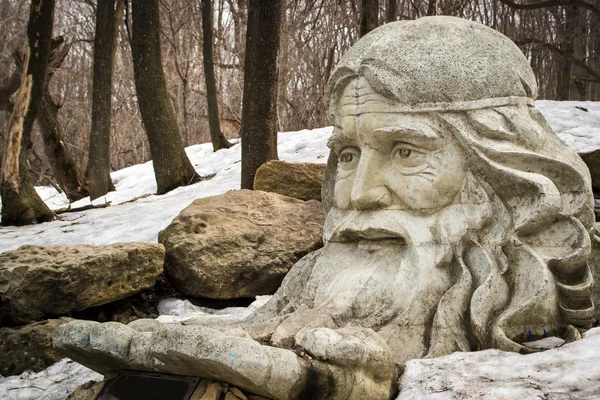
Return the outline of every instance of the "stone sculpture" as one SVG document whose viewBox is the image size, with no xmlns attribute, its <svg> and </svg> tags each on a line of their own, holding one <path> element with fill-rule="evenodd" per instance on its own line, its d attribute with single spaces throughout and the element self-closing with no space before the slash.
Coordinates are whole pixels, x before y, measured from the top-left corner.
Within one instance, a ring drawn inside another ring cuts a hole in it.
<svg viewBox="0 0 600 400">
<path fill-rule="evenodd" d="M 293 267 L 272 299 L 247 320 L 237 323 L 201 321 L 164 325 L 154 321 L 135 321 L 129 325 L 75 321 L 57 328 L 54 345 L 72 358 L 105 373 L 125 369 L 166 372 L 226 381 L 248 391 L 274 399 L 388 399 L 397 389 L 396 379 L 406 360 L 493 347 L 518 352 L 531 351 L 520 342 L 549 335 L 574 340 L 580 336 L 576 327 L 586 327 L 593 315 L 590 272 L 587 263 L 594 220 L 590 175 L 580 158 L 558 139 L 535 108 L 536 81 L 525 57 L 507 37 L 477 23 L 450 17 L 429 17 L 384 25 L 362 38 L 341 60 L 328 83 L 329 110 L 335 127 L 330 143 L 332 151 L 323 185 L 323 197 L 327 214 L 324 235 L 325 248 L 307 255 Z"/>
</svg>

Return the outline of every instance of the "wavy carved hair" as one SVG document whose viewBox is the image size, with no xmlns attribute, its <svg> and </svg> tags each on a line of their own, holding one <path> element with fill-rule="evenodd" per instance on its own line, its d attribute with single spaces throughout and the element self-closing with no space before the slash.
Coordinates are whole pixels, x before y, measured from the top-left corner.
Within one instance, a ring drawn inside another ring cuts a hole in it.
<svg viewBox="0 0 600 400">
<path fill-rule="evenodd" d="M 519 343 L 529 334 L 539 338 L 545 334 L 578 337 L 575 326 L 588 326 L 594 316 L 594 305 L 591 298 L 592 278 L 587 262 L 591 249 L 590 237 L 594 228 L 593 200 L 589 171 L 578 155 L 561 141 L 534 107 L 524 106 L 503 106 L 466 111 L 433 113 L 445 130 L 450 132 L 466 153 L 472 175 L 486 193 L 494 209 L 492 223 L 457 248 L 455 263 L 459 271 L 457 281 L 441 299 L 431 329 L 428 356 L 437 356 L 457 350 L 467 351 L 476 348 L 499 348 L 505 350 L 527 352 Z M 345 85 L 359 76 L 364 76 L 377 93 L 400 102 L 381 82 L 372 66 L 366 70 L 352 71 L 346 68 L 338 69 L 330 81 L 328 91 L 330 111 L 335 119 L 336 105 Z M 330 156 L 324 187 L 325 208 L 331 207 L 336 160 Z"/>
</svg>

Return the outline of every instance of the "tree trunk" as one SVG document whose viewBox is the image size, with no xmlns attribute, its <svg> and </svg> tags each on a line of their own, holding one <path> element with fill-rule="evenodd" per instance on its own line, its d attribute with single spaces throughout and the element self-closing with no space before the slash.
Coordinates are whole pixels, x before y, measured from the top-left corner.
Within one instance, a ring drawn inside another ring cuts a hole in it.
<svg viewBox="0 0 600 400">
<path fill-rule="evenodd" d="M 58 119 L 58 112 L 60 108 L 54 101 L 49 91 L 49 85 L 55 71 L 61 67 L 63 62 L 69 51 L 71 45 L 64 45 L 64 39 L 61 37 L 52 40 L 51 49 L 49 60 L 44 93 L 42 103 L 37 121 L 42 134 L 44 147 L 44 151 L 49 161 L 59 187 L 63 190 L 70 201 L 75 201 L 88 196 L 87 186 L 85 180 L 82 176 L 77 165 L 74 161 L 72 156 L 65 144 L 63 132 Z"/>
<path fill-rule="evenodd" d="M 231 147 L 231 145 L 221 130 L 220 125 L 215 75 L 213 61 L 213 47 L 212 42 L 213 24 L 211 0 L 202 0 L 202 21 L 203 43 L 203 62 L 206 85 L 209 125 L 211 140 L 214 151 Z"/>
<path fill-rule="evenodd" d="M 21 136 L 18 163 L 12 163 L 12 171 L 2 171 L 3 178 L 8 174 L 14 174 L 14 179 L 2 179 L 0 186 L 0 193 L 2 200 L 2 225 L 23 225 L 49 221 L 54 218 L 54 213 L 49 209 L 36 192 L 29 175 L 28 157 L 32 144 L 30 137 L 32 128 L 39 110 L 45 86 L 46 73 L 51 43 L 54 12 L 54 0 L 32 0 L 27 31 L 30 56 L 27 65 L 27 73 L 24 79 L 31 75 L 31 83 L 30 96 L 25 100 L 28 104 L 28 111 L 11 126 L 11 132 L 15 128 L 21 132 Z M 8 147 L 3 158 L 16 157 L 16 154 L 10 154 Z M 6 139 L 11 140 L 11 133 Z M 22 130 L 18 128 L 22 125 Z"/>
<path fill-rule="evenodd" d="M 134 77 L 139 106 L 144 126 L 148 137 L 155 175 L 157 183 L 157 194 L 163 194 L 180 186 L 187 185 L 196 181 L 198 177 L 184 150 L 176 117 L 167 91 L 165 77 L 162 64 L 160 40 L 159 7 L 158 0 L 132 0 L 132 52 L 134 67 Z"/>
<path fill-rule="evenodd" d="M 388 0 L 386 11 L 386 21 L 387 23 L 396 21 L 397 9 L 397 0 Z"/>
<path fill-rule="evenodd" d="M 378 0 L 362 0 L 361 4 L 360 17 L 360 37 L 364 36 L 369 32 L 374 29 L 378 26 L 378 15 L 379 7 Z"/>
<path fill-rule="evenodd" d="M 250 0 L 248 6 L 248 15 L 244 75 L 244 83 L 241 132 L 242 144 L 242 166 L 241 189 L 253 189 L 253 182 L 256 171 L 262 164 L 277 158 L 277 130 L 278 122 L 277 118 L 278 68 L 278 53 L 281 30 L 281 15 L 283 8 L 284 0 Z"/>
<path fill-rule="evenodd" d="M 577 20 L 577 7 L 573 5 L 566 6 L 566 14 L 564 22 L 564 27 L 562 28 L 564 45 L 563 43 L 562 50 L 568 55 L 573 55 L 574 51 L 574 39 Z M 557 92 L 558 100 L 565 101 L 570 100 L 572 83 L 573 69 L 573 60 L 567 57 L 563 57 L 559 74 Z"/>
<path fill-rule="evenodd" d="M 234 29 L 234 33 L 235 37 L 234 42 L 234 51 L 238 56 L 240 66 L 243 66 L 245 62 L 245 54 L 244 37 L 243 33 L 247 23 L 246 12 L 247 4 L 246 0 L 237 0 L 235 7 L 233 0 L 229 0 L 230 8 L 235 10 L 233 13 Z"/>
<path fill-rule="evenodd" d="M 64 135 L 58 119 L 58 112 L 59 108 L 52 98 L 47 88 L 44 94 L 42 104 L 38 118 L 38 125 L 42 133 L 45 153 L 48 158 L 58 185 L 63 190 L 70 201 L 75 201 L 87 197 L 88 193 L 85 182 L 64 141 Z"/>
<path fill-rule="evenodd" d="M 119 12 L 115 11 L 115 0 L 98 0 L 94 44 L 93 82 L 92 97 L 92 119 L 88 165 L 86 171 L 90 196 L 92 200 L 102 196 L 115 189 L 110 176 L 110 148 L 112 80 L 116 46 L 116 40 L 120 18 Z"/>
<path fill-rule="evenodd" d="M 437 0 L 429 0 L 428 6 L 426 14 L 428 16 L 432 16 L 437 15 L 437 9 L 438 7 Z"/>
</svg>

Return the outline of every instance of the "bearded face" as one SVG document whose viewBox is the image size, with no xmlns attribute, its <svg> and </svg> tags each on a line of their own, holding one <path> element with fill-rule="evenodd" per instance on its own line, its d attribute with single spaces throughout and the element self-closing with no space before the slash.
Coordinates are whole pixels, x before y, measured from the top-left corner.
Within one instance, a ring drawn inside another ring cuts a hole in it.
<svg viewBox="0 0 600 400">
<path fill-rule="evenodd" d="M 314 325 L 336 328 L 349 324 L 374 329 L 388 344 L 398 363 L 427 354 L 426 340 L 441 299 L 460 279 L 463 272 L 456 260 L 457 249 L 472 231 L 477 231 L 489 220 L 491 207 L 485 194 L 468 170 L 466 155 L 449 133 L 443 131 L 434 117 L 426 114 L 405 114 L 384 112 L 388 100 L 375 92 L 364 78 L 358 78 L 348 84 L 340 101 L 341 118 L 329 145 L 338 157 L 333 206 L 326 219 L 324 234 L 326 244 L 308 280 L 300 303 L 308 307 L 307 311 L 295 310 L 296 315 L 273 335 L 278 338 L 283 331 L 300 335 Z M 303 327 L 304 322 L 291 329 L 292 320 L 309 321 L 309 326 Z"/>
<path fill-rule="evenodd" d="M 329 145 L 337 157 L 337 169 L 330 197 L 333 201 L 325 222 L 324 237 L 326 245 L 314 268 L 307 286 L 312 310 L 336 316 L 335 320 L 374 329 L 385 339 L 399 363 L 409 357 L 435 356 L 482 346 L 524 351 L 511 338 L 518 338 L 528 331 L 537 334 L 550 330 L 560 333 L 566 328 L 557 308 L 555 281 L 531 236 L 519 237 L 516 228 L 535 213 L 522 214 L 522 210 L 530 204 L 521 188 L 511 186 L 523 175 L 486 158 L 471 136 L 492 131 L 497 137 L 505 127 L 528 127 L 527 132 L 542 132 L 529 113 L 517 108 L 486 109 L 457 113 L 444 111 L 407 113 L 379 87 L 376 91 L 367 79 L 359 75 L 346 82 L 335 102 L 335 129 Z M 574 218 L 564 218 L 570 237 L 585 237 L 585 232 Z M 519 124 L 495 125 L 504 112 L 518 120 Z M 522 153 L 531 154 L 516 146 L 507 148 L 503 161 Z M 535 182 L 549 179 L 542 175 L 526 175 Z M 493 174 L 495 168 L 503 170 L 502 176 Z M 536 296 L 523 297 L 533 288 Z M 576 313 L 588 316 L 588 308 Z M 499 143 L 491 148 L 504 149 Z M 551 140 L 551 132 L 542 131 Z"/>
</svg>

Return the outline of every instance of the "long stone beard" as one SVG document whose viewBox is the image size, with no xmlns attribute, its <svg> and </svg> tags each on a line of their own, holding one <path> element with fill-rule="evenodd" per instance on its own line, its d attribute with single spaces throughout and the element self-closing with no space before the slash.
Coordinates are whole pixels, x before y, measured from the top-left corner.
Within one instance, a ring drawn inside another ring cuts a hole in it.
<svg viewBox="0 0 600 400">
<path fill-rule="evenodd" d="M 364 211 L 332 209 L 325 222 L 325 247 L 314 268 L 305 290 L 306 298 L 312 300 L 311 309 L 318 314 L 330 314 L 338 326 L 355 325 L 374 329 L 386 340 L 398 363 L 410 358 L 423 357 L 430 347 L 431 332 L 438 306 L 445 300 L 465 302 L 471 293 L 470 274 L 462 262 L 457 260 L 462 253 L 462 247 L 472 232 L 481 229 L 490 216 L 488 203 L 478 204 L 455 204 L 427 214 L 403 210 L 392 210 Z M 461 291 L 462 300 L 452 298 L 457 296 L 454 292 Z M 464 308 L 466 304 L 459 304 L 456 308 Z M 455 307 L 451 304 L 445 308 Z"/>
</svg>

